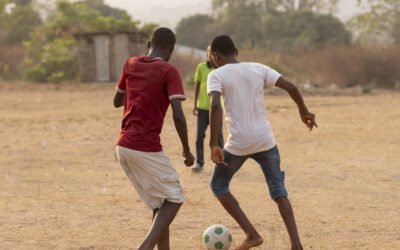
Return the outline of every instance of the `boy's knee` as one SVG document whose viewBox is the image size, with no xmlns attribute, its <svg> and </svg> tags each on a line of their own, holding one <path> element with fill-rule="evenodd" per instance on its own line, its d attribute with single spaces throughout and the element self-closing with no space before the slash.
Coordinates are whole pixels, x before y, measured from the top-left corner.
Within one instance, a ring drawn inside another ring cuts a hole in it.
<svg viewBox="0 0 400 250">
<path fill-rule="evenodd" d="M 284 185 L 283 184 L 281 185 L 268 185 L 269 187 L 270 195 L 271 199 L 275 201 L 276 202 L 280 202 L 286 200 L 287 200 L 288 193 Z"/>
<path fill-rule="evenodd" d="M 210 186 L 215 197 L 219 197 L 218 196 L 229 192 L 229 185 L 222 183 L 211 181 Z"/>
<path fill-rule="evenodd" d="M 171 206 L 181 207 L 183 203 L 183 201 L 173 200 L 165 200 L 163 204 Z"/>
</svg>

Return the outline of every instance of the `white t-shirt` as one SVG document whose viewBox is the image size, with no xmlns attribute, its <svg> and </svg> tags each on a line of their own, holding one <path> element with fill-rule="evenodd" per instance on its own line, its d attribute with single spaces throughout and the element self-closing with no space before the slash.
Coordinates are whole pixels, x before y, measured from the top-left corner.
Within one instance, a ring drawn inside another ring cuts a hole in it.
<svg viewBox="0 0 400 250">
<path fill-rule="evenodd" d="M 270 125 L 267 119 L 267 113 L 264 104 L 264 86 L 274 86 L 281 75 L 276 71 L 264 65 L 258 63 L 244 62 L 239 63 L 227 64 L 210 73 L 208 77 L 207 89 L 208 93 L 215 91 L 220 92 L 224 103 L 225 119 L 228 126 L 229 134 L 227 141 L 224 147 L 229 153 L 240 156 L 251 154 L 268 150 L 274 147 L 276 144 Z"/>
</svg>

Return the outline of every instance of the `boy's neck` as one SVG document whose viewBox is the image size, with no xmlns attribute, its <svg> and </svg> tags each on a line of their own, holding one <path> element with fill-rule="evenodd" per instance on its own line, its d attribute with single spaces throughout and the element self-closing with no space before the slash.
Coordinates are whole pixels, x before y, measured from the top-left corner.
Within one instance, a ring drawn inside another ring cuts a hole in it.
<svg viewBox="0 0 400 250">
<path fill-rule="evenodd" d="M 163 50 L 152 48 L 149 52 L 148 56 L 151 57 L 156 58 L 160 58 L 165 61 L 166 61 L 167 56 L 165 52 Z"/>
<path fill-rule="evenodd" d="M 240 63 L 237 59 L 237 57 L 235 56 L 229 56 L 231 57 L 227 57 L 225 61 L 224 61 L 222 66 L 228 64 L 233 64 Z"/>
</svg>

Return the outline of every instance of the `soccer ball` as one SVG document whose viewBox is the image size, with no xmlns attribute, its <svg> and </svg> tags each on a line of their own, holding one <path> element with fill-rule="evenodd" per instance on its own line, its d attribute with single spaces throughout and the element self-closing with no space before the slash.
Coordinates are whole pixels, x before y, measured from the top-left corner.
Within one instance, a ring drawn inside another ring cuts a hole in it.
<svg viewBox="0 0 400 250">
<path fill-rule="evenodd" d="M 219 224 L 216 224 L 211 226 L 206 229 L 203 235 L 203 242 L 207 249 L 210 250 L 228 250 L 232 242 L 232 236 L 228 229 L 224 226 Z"/>
</svg>

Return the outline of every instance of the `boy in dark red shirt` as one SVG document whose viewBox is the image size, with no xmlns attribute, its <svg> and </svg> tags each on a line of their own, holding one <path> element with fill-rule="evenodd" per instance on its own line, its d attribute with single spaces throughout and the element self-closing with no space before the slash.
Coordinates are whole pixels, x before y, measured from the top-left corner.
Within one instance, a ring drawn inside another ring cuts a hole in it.
<svg viewBox="0 0 400 250">
<path fill-rule="evenodd" d="M 122 167 L 147 207 L 153 210 L 153 224 L 146 238 L 139 247 L 140 250 L 152 249 L 157 245 L 159 249 L 169 249 L 169 227 L 185 198 L 179 180 L 179 176 L 162 148 L 160 141 L 160 136 L 166 111 L 171 103 L 175 126 L 180 138 L 183 148 L 184 163 L 188 166 L 193 165 L 194 159 L 189 147 L 186 121 L 182 110 L 181 101 L 185 99 L 181 78 L 176 68 L 167 63 L 173 51 L 175 43 L 175 35 L 169 28 L 157 28 L 153 32 L 148 43 L 149 52 L 148 56 L 136 57 L 128 59 L 124 66 L 114 99 L 114 107 L 124 106 L 124 113 L 122 121 L 121 132 L 117 145 L 117 155 Z"/>
</svg>

